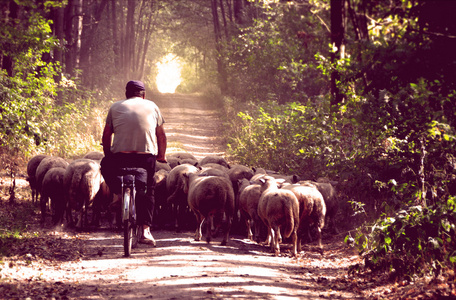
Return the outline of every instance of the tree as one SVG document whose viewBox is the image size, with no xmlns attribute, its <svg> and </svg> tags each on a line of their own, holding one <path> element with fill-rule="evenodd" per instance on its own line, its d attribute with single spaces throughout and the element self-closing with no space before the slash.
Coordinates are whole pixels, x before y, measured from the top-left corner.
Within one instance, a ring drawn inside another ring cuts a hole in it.
<svg viewBox="0 0 456 300">
<path fill-rule="evenodd" d="M 331 55 L 331 62 L 334 66 L 337 60 L 344 58 L 345 47 L 344 42 L 344 26 L 343 22 L 344 10 L 344 6 L 345 0 L 331 0 L 330 4 L 331 6 L 331 40 L 333 49 Z M 337 85 L 340 80 L 340 75 L 337 69 L 334 69 L 331 73 L 331 84 L 332 104 L 335 105 L 342 102 L 343 96 Z"/>
</svg>

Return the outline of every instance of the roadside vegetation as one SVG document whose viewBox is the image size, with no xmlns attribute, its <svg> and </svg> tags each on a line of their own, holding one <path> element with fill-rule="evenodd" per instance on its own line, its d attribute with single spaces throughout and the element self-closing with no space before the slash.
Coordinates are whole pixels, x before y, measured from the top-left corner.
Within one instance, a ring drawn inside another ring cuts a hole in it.
<svg viewBox="0 0 456 300">
<path fill-rule="evenodd" d="M 182 83 L 177 92 L 203 94 L 223 109 L 227 150 L 231 160 L 313 180 L 324 176 L 336 181 L 340 199 L 339 228 L 348 232 L 345 241 L 358 249 L 365 265 L 352 267 L 353 274 L 387 273 L 395 280 L 427 275 L 437 279 L 439 275 L 454 276 L 456 269 L 456 156 L 455 137 L 456 115 L 455 45 L 456 27 L 451 14 L 456 7 L 452 1 L 409 0 L 385 1 L 352 0 L 348 1 L 309 0 L 292 2 L 234 1 L 245 4 L 237 11 L 210 1 L 152 1 L 150 17 L 154 16 L 155 27 L 144 27 L 150 19 L 138 19 L 137 30 L 155 42 L 148 51 L 143 40 L 133 41 L 132 47 L 144 51 L 144 69 L 124 72 L 138 57 L 121 64 L 114 33 L 123 26 L 112 21 L 114 11 L 128 10 L 115 0 L 103 11 L 106 1 L 93 1 L 100 14 L 87 10 L 86 16 L 99 21 L 98 27 L 85 28 L 102 42 L 95 46 L 85 35 L 80 36 L 92 60 L 78 68 L 65 59 L 57 60 L 56 55 L 68 46 L 56 32 L 55 12 L 68 4 L 64 1 L 47 1 L 42 5 L 26 4 L 8 0 L 9 10 L 2 12 L 0 57 L 3 64 L 0 73 L 0 168 L 12 182 L 22 173 L 27 160 L 34 154 L 45 153 L 66 158 L 75 158 L 91 150 L 101 150 L 99 143 L 106 110 L 110 103 L 122 96 L 125 76 L 143 78 L 154 94 L 155 63 L 165 54 L 174 53 L 183 59 Z M 24 212 L 2 215 L 1 255 L 10 255 L 14 245 L 27 230 L 18 215 L 32 213 L 24 202 L 20 207 Z M 338 2 L 346 3 L 342 30 L 343 41 L 336 41 L 330 25 L 338 11 L 330 8 Z M 8 192 L 8 201 L 14 203 L 15 195 L 14 185 Z M 138 15 L 141 0 L 136 6 L 127 8 Z M 187 32 L 196 32 L 192 38 Z M 13 15 L 15 9 L 22 14 Z"/>
</svg>

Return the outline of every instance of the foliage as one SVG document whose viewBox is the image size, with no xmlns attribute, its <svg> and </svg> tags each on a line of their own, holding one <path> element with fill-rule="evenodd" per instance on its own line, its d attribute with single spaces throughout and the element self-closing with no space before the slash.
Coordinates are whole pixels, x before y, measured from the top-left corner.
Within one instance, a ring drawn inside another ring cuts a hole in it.
<svg viewBox="0 0 456 300">
<path fill-rule="evenodd" d="M 348 235 L 345 240 L 358 248 L 365 261 L 365 267 L 376 272 L 390 272 L 394 278 L 411 277 L 416 274 L 420 276 L 430 274 L 438 276 L 443 269 L 447 268 L 452 269 L 456 267 L 456 206 L 455 197 L 450 197 L 446 203 L 439 203 L 429 207 L 413 206 L 398 211 L 390 217 L 384 216 L 372 225 L 358 228 L 355 236 Z"/>
<path fill-rule="evenodd" d="M 320 99 L 321 101 L 304 105 L 295 102 L 281 105 L 270 101 L 255 112 L 240 112 L 233 123 L 237 125 L 235 134 L 228 145 L 232 155 L 243 163 L 274 170 L 288 174 L 298 174 L 306 178 L 315 178 L 321 174 L 326 173 L 326 168 L 343 159 L 344 153 L 335 150 L 341 142 L 338 129 L 341 125 L 337 119 L 330 114 L 324 100 Z"/>
<path fill-rule="evenodd" d="M 239 33 L 234 36 L 232 40 L 227 43 L 225 59 L 229 74 L 233 74 L 230 78 L 232 93 L 239 101 L 251 101 L 260 102 L 268 100 L 273 100 L 283 103 L 291 101 L 301 101 L 309 96 L 322 95 L 328 88 L 326 81 L 316 69 L 316 63 L 313 57 L 315 52 L 321 50 L 328 42 L 326 35 L 320 33 L 322 29 L 320 24 L 312 11 L 313 7 L 309 4 L 297 5 L 278 5 L 273 8 L 261 9 L 262 14 L 256 18 L 251 26 L 238 27 Z"/>
</svg>

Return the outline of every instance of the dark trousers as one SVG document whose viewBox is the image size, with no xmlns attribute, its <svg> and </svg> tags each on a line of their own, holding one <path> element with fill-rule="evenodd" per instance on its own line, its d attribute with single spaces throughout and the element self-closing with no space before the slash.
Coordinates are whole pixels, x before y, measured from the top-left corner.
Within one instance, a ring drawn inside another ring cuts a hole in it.
<svg viewBox="0 0 456 300">
<path fill-rule="evenodd" d="M 136 192 L 137 217 L 138 225 L 143 225 L 152 226 L 152 222 L 155 203 L 154 193 L 155 185 L 154 177 L 155 171 L 156 156 L 151 154 L 123 153 L 116 153 L 111 155 L 105 156 L 101 162 L 101 172 L 104 179 L 112 192 L 118 194 L 121 192 L 121 182 L 119 170 L 123 168 L 142 168 L 146 170 L 147 174 L 146 178 L 143 176 L 136 177 Z"/>
</svg>

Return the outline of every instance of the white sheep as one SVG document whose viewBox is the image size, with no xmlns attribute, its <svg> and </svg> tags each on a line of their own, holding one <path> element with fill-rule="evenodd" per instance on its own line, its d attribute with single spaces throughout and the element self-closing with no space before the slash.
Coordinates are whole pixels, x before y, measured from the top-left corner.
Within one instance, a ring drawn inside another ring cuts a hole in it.
<svg viewBox="0 0 456 300">
<path fill-rule="evenodd" d="M 337 182 L 328 180 L 323 178 L 318 178 L 317 182 L 311 181 L 299 181 L 298 183 L 302 185 L 310 185 L 314 186 L 319 190 L 323 197 L 326 207 L 326 213 L 325 222 L 335 233 L 339 233 L 337 227 L 335 223 L 335 217 L 339 209 L 339 203 L 336 190 L 334 186 Z"/>
<path fill-rule="evenodd" d="M 326 206 L 322 195 L 315 186 L 306 184 L 302 185 L 298 184 L 293 184 L 291 185 L 286 185 L 281 188 L 284 190 L 288 190 L 294 193 L 299 202 L 299 210 L 300 218 L 298 244 L 298 251 L 301 251 L 301 238 L 303 233 L 308 232 L 308 229 L 311 224 L 315 224 L 318 232 L 318 246 L 322 255 L 323 251 L 321 231 L 324 226 L 326 211 Z"/>
<path fill-rule="evenodd" d="M 261 179 L 260 180 L 262 187 L 261 189 L 262 193 L 258 205 L 258 214 L 268 228 L 268 237 L 266 241 L 271 247 L 276 256 L 280 254 L 280 248 L 279 244 L 280 240 L 280 230 L 283 230 L 282 234 L 287 238 L 291 236 L 292 240 L 292 252 L 293 256 L 297 256 L 297 232 L 299 224 L 299 203 L 294 193 L 288 190 L 282 189 L 280 190 L 274 177 L 266 176 Z"/>
<path fill-rule="evenodd" d="M 201 166 L 210 163 L 214 163 L 219 164 L 227 168 L 231 168 L 230 167 L 227 161 L 222 156 L 214 155 L 210 155 L 203 158 L 199 161 L 199 165 Z"/>
<path fill-rule="evenodd" d="M 73 223 L 72 216 L 72 209 L 81 214 L 75 227 L 84 227 L 88 222 L 87 212 L 88 208 L 92 203 L 96 194 L 99 190 L 103 179 L 100 170 L 100 165 L 95 161 L 88 159 L 79 159 L 72 162 L 67 168 L 63 179 L 67 200 L 67 212 L 70 222 Z"/>
<path fill-rule="evenodd" d="M 104 154 L 102 152 L 96 151 L 90 151 L 84 155 L 83 158 L 86 159 L 90 159 L 99 162 L 104 158 Z"/>
<path fill-rule="evenodd" d="M 243 216 L 246 223 L 247 229 L 247 234 L 249 239 L 259 242 L 260 229 L 262 224 L 262 222 L 258 214 L 258 206 L 259 200 L 261 196 L 261 184 L 251 184 L 248 180 L 244 178 L 241 182 L 239 186 L 239 201 L 240 211 Z M 252 227 L 254 228 L 254 232 L 252 234 Z"/>
</svg>

